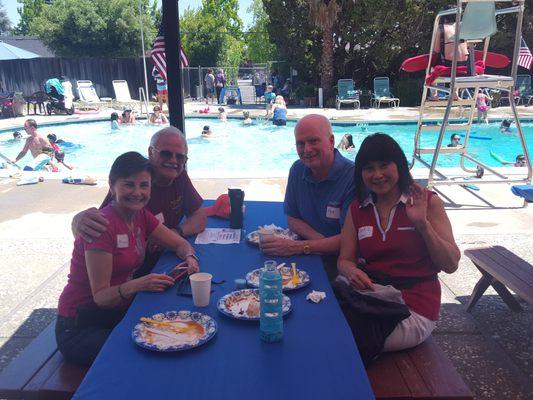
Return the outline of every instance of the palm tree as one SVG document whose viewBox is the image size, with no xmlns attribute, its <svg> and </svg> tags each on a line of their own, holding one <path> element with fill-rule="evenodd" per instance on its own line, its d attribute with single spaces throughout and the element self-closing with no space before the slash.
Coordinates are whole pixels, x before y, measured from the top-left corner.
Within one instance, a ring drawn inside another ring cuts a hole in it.
<svg viewBox="0 0 533 400">
<path fill-rule="evenodd" d="M 337 19 L 337 15 L 340 9 L 337 0 L 309 0 L 309 18 L 312 24 L 319 28 L 322 32 L 323 41 L 322 46 L 322 52 L 320 64 L 321 80 L 321 86 L 324 91 L 324 98 L 328 99 L 331 95 L 333 83 L 333 52 L 334 46 L 333 27 Z"/>
</svg>

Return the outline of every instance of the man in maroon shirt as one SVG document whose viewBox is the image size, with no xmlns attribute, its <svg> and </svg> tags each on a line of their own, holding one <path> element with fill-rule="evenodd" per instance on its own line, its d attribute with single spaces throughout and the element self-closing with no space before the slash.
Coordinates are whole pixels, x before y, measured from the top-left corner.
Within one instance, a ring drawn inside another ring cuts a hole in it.
<svg viewBox="0 0 533 400">
<path fill-rule="evenodd" d="M 152 188 L 150 200 L 146 207 L 158 220 L 185 237 L 199 233 L 205 229 L 207 218 L 202 208 L 203 200 L 192 184 L 184 167 L 188 159 L 187 154 L 188 149 L 185 137 L 177 128 L 170 126 L 155 133 L 152 138 L 148 150 L 150 162 L 153 168 Z M 79 213 L 73 218 L 72 229 L 74 236 L 80 236 L 90 242 L 101 235 L 107 228 L 108 222 L 98 209 L 93 207 Z M 145 265 L 150 268 L 154 265 L 160 254 L 152 245 L 151 251 L 147 253 Z M 108 204 L 112 200 L 109 192 L 100 208 Z"/>
</svg>

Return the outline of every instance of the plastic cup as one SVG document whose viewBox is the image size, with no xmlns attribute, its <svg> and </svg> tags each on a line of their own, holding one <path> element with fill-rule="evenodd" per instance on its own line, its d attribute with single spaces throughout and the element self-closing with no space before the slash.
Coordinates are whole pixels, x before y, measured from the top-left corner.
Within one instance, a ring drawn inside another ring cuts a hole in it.
<svg viewBox="0 0 533 400">
<path fill-rule="evenodd" d="M 259 246 L 261 249 L 262 245 L 262 244 L 265 238 L 268 238 L 273 237 L 273 232 L 260 232 L 259 235 Z"/>
<path fill-rule="evenodd" d="M 194 305 L 197 307 L 205 307 L 209 305 L 210 299 L 211 285 L 212 275 L 208 273 L 202 272 L 193 274 L 188 278 L 190 279 L 193 301 Z"/>
</svg>

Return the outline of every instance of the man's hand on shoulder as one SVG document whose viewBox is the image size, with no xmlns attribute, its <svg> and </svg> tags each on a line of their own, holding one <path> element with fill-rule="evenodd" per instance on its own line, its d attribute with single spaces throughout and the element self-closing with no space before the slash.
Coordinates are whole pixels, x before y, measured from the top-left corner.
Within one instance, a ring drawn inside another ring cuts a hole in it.
<svg viewBox="0 0 533 400">
<path fill-rule="evenodd" d="M 105 232 L 109 223 L 108 221 L 97 208 L 92 207 L 77 214 L 74 217 L 71 224 L 73 235 L 76 237 L 80 236 L 88 242 L 91 242 Z"/>
<path fill-rule="evenodd" d="M 300 249 L 302 247 L 296 240 L 282 238 L 270 235 L 262 240 L 260 244 L 260 248 L 264 254 L 282 256 L 288 256 L 302 253 Z"/>
</svg>

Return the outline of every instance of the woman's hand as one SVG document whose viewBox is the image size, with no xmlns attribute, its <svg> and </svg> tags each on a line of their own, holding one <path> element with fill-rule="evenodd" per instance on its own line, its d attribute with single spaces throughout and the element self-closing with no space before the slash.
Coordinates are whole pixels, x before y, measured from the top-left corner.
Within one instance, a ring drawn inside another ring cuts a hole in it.
<svg viewBox="0 0 533 400">
<path fill-rule="evenodd" d="M 428 203 L 427 190 L 424 188 L 417 184 L 413 184 L 410 188 L 410 192 L 408 196 L 408 200 L 406 206 L 406 213 L 408 217 L 418 230 L 426 226 L 428 222 L 427 217 Z"/>
<path fill-rule="evenodd" d="M 355 288 L 363 290 L 365 289 L 374 290 L 374 286 L 371 280 L 367 274 L 359 268 L 355 267 L 356 268 L 351 268 L 344 272 L 343 274 Z"/>
<path fill-rule="evenodd" d="M 187 265 L 187 271 L 189 275 L 194 273 L 199 272 L 199 265 L 198 261 L 194 256 L 190 255 L 186 257 L 185 261 Z"/>
<path fill-rule="evenodd" d="M 152 292 L 161 292 L 174 285 L 174 279 L 166 274 L 151 273 L 144 276 L 136 279 L 131 282 L 135 282 L 135 292 L 143 291 Z"/>
</svg>

